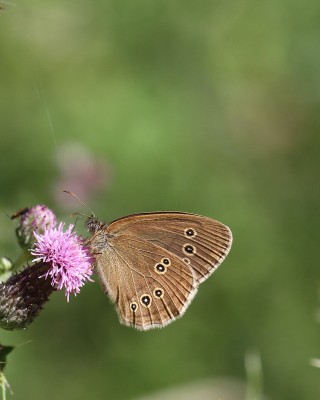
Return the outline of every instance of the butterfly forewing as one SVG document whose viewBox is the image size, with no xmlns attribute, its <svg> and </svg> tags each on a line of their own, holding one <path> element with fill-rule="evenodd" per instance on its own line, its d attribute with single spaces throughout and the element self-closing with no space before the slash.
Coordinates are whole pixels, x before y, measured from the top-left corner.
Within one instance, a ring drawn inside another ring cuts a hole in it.
<svg viewBox="0 0 320 400">
<path fill-rule="evenodd" d="M 117 232 L 122 235 L 133 236 L 139 236 L 140 240 L 155 244 L 159 249 L 165 249 L 181 258 L 185 263 L 189 263 L 193 269 L 199 283 L 205 280 L 221 263 L 229 252 L 232 242 L 232 235 L 230 229 L 223 224 L 215 220 L 205 217 L 197 215 L 184 213 L 151 213 L 149 214 L 140 214 L 123 218 L 116 221 L 111 224 L 108 229 L 111 232 Z"/>
<path fill-rule="evenodd" d="M 103 286 L 110 297 L 116 304 L 117 309 L 121 322 L 144 330 L 165 325 L 182 315 L 190 303 L 196 292 L 198 285 L 214 271 L 226 256 L 230 249 L 232 241 L 232 237 L 230 229 L 219 222 L 206 217 L 183 213 L 152 213 L 133 215 L 119 219 L 99 231 L 91 240 L 92 251 L 99 249 L 96 256 L 96 265 Z"/>
</svg>

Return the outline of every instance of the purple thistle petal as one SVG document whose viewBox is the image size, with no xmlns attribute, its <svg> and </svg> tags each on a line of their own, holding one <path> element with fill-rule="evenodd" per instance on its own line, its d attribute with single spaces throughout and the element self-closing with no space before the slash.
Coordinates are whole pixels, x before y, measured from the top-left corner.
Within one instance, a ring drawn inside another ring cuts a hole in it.
<svg viewBox="0 0 320 400">
<path fill-rule="evenodd" d="M 64 233 L 64 223 L 60 223 L 58 227 L 47 229 L 42 233 L 34 232 L 36 242 L 31 252 L 36 257 L 33 261 L 42 261 L 49 264 L 50 268 L 45 275 L 45 278 L 50 277 L 52 286 L 59 290 L 64 288 L 68 302 L 70 293 L 76 294 L 80 292 L 80 288 L 85 284 L 85 281 L 92 281 L 91 277 L 93 270 L 92 266 L 94 259 L 90 252 L 89 248 L 84 244 L 83 239 L 73 232 L 74 225 L 70 225 Z"/>
</svg>

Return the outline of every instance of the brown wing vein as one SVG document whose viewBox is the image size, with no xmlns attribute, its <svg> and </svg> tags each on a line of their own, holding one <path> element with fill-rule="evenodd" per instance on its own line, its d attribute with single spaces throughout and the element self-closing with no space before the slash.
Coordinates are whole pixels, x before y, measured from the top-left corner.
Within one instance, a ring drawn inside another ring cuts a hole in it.
<svg viewBox="0 0 320 400">
<path fill-rule="evenodd" d="M 127 266 L 129 268 L 131 275 L 135 291 L 137 299 L 138 299 L 138 295 L 136 286 L 134 278 L 132 271 L 133 270 L 127 262 L 119 253 L 115 248 L 114 250 L 118 256 L 119 257 L 120 257 Z M 144 319 L 143 314 L 141 308 L 142 307 L 138 307 L 139 311 L 140 309 L 140 313 L 142 324 L 143 324 Z M 136 272 L 140 273 L 137 271 L 136 271 Z"/>
<path fill-rule="evenodd" d="M 185 301 L 188 301 L 188 299 L 177 285 L 178 284 L 182 286 L 187 291 L 185 292 L 190 292 L 190 289 L 185 286 L 181 281 L 178 281 L 170 272 L 170 277 L 171 279 L 167 283 L 171 290 L 174 294 L 176 296 L 174 296 L 182 306 L 185 304 L 179 297 L 175 292 L 172 287 L 173 287 L 184 297 Z M 146 277 L 129 264 L 119 253 L 120 252 L 116 251 L 117 253 L 122 259 L 130 270 L 135 288 L 137 298 L 139 297 L 138 296 L 133 276 L 132 271 L 134 271 L 144 278 L 145 282 L 146 281 Z M 152 276 L 148 274 L 147 278 L 150 278 L 156 281 L 162 286 L 163 286 L 163 284 Z M 139 251 L 140 253 L 145 250 L 136 248 L 137 247 L 129 246 L 132 248 Z M 152 292 L 150 289 L 149 284 L 148 286 L 150 295 L 152 296 Z M 160 316 L 161 321 L 162 321 L 160 313 L 158 307 L 157 308 L 158 312 Z M 194 288 L 193 284 L 191 285 L 191 292 Z M 172 297 L 168 294 L 173 302 L 174 303 L 175 303 Z M 169 267 L 167 271 L 172 271 Z M 143 320 L 143 318 L 141 315 L 141 319 Z M 152 322 L 152 318 L 150 317 L 150 318 Z M 150 312 L 148 308 L 149 314 Z M 175 307 L 177 307 L 176 304 Z"/>
<path fill-rule="evenodd" d="M 203 273 L 199 271 L 198 268 L 195 267 L 193 263 L 192 264 L 192 269 L 193 269 L 198 273 L 200 274 L 198 275 L 206 276 L 202 274 Z M 175 252 L 171 251 L 171 253 L 175 254 L 176 250 L 175 248 L 171 246 L 167 243 L 166 242 L 166 246 L 169 248 L 173 249 L 174 251 Z M 152 240 L 152 243 L 154 243 L 158 241 L 157 238 L 156 240 Z M 194 263 L 194 260 L 193 261 Z"/>
<path fill-rule="evenodd" d="M 218 238 L 213 241 L 209 240 L 207 234 L 205 235 L 207 240 L 215 245 L 225 249 L 226 245 L 230 244 L 229 243 L 229 241 L 227 239 L 229 238 L 226 234 L 222 236 L 216 232 L 213 234 L 212 232 L 211 237 L 212 239 L 212 236 Z M 175 238 L 177 233 L 183 236 L 181 231 L 179 230 L 170 230 L 166 228 L 162 228 L 161 230 L 166 232 L 174 234 L 174 236 Z M 202 236 L 204 231 L 205 230 L 201 229 L 202 233 L 201 234 L 201 238 Z M 229 231 L 224 231 L 229 233 L 229 235 L 230 235 Z M 218 239 L 223 239 L 222 241 Z"/>
<path fill-rule="evenodd" d="M 153 253 L 147 250 L 141 249 L 139 249 L 135 247 L 128 245 L 128 247 L 132 247 L 131 248 L 138 251 L 142 254 L 144 253 L 142 252 L 148 253 L 146 252 L 153 254 Z M 155 259 L 150 256 L 145 254 L 144 256 L 149 258 L 155 262 L 156 263 L 159 261 Z M 190 276 L 186 271 L 182 270 L 182 271 L 187 277 L 191 277 Z M 181 262 L 181 259 L 177 256 L 174 257 L 178 257 L 180 262 Z M 161 258 L 164 255 L 160 255 Z M 171 269 L 168 270 L 171 271 Z M 173 266 L 172 263 L 171 265 Z"/>
<path fill-rule="evenodd" d="M 218 261 L 224 256 L 226 252 L 226 248 L 224 248 L 225 251 L 221 254 L 216 252 L 216 249 L 210 248 L 206 246 L 206 245 L 195 240 L 191 238 L 186 239 L 184 239 L 188 241 L 196 246 L 200 246 L 203 250 L 205 252 L 213 253 L 218 257 L 219 257 L 219 260 L 216 261 L 220 262 Z M 182 245 L 184 244 L 184 240 L 183 242 L 180 236 L 178 239 L 176 235 L 166 235 L 165 238 L 169 238 L 173 239 L 174 243 L 175 241 L 177 244 L 179 239 L 179 244 Z M 165 240 L 164 242 L 167 244 L 167 243 Z"/>
<path fill-rule="evenodd" d="M 181 290 L 177 285 L 178 284 L 182 286 L 188 293 L 190 289 L 185 286 L 181 281 L 177 280 L 173 274 L 170 274 L 174 271 L 170 268 L 168 268 L 166 274 L 169 274 L 166 276 L 170 276 L 171 279 L 167 282 L 169 282 L 173 285 L 169 287 L 172 289 L 172 286 L 178 291 L 180 292 L 187 302 L 188 299 L 185 296 Z M 153 276 L 149 275 L 148 274 L 147 278 L 150 278 L 156 281 L 159 285 L 163 286 L 163 283 L 162 283 L 157 279 Z M 143 250 L 135 248 L 134 249 L 139 251 L 141 254 Z M 176 296 L 180 302 L 181 302 L 178 296 Z M 191 284 L 192 289 L 194 288 L 193 284 L 192 286 Z M 191 276 L 189 275 L 185 274 L 189 277 Z M 181 303 L 182 305 L 185 303 Z M 185 280 L 188 282 L 186 279 Z"/>
<path fill-rule="evenodd" d="M 135 289 L 137 299 L 139 299 L 134 279 L 133 272 L 132 274 L 133 271 L 137 273 L 142 276 L 146 283 L 148 287 L 150 296 L 153 297 L 152 292 L 146 278 L 150 278 L 154 280 L 156 279 L 153 276 L 149 275 L 146 277 L 141 273 L 134 268 L 120 255 L 118 251 L 114 249 L 119 257 L 122 259 L 130 270 Z M 169 281 L 172 285 L 173 285 L 175 289 L 177 289 L 186 300 L 187 301 L 188 300 L 181 291 L 172 280 L 177 281 L 175 282 L 179 282 L 172 276 L 170 277 L 173 279 Z M 174 296 L 183 307 L 184 303 L 185 302 L 182 302 L 177 294 L 172 290 L 172 286 L 168 284 L 168 285 L 174 294 L 176 296 Z M 164 322 L 161 316 L 157 303 L 154 300 L 162 326 Z M 150 311 L 150 308 L 147 308 L 149 316 L 151 323 L 151 325 L 155 325 L 154 324 Z M 142 312 L 141 311 L 141 307 L 139 307 L 140 311 L 141 319 L 143 325 L 145 319 Z M 172 297 L 171 297 L 169 293 L 167 293 L 171 299 L 177 310 L 178 312 L 179 310 L 177 306 L 176 306 L 174 301 Z M 189 291 L 189 289 L 187 289 L 183 284 L 183 288 L 187 291 Z M 159 282 L 158 282 L 160 286 L 164 287 L 162 286 L 164 285 Z M 140 251 L 140 249 L 134 248 L 136 250 Z M 167 304 L 166 307 L 166 311 L 168 312 L 167 308 Z"/>
</svg>

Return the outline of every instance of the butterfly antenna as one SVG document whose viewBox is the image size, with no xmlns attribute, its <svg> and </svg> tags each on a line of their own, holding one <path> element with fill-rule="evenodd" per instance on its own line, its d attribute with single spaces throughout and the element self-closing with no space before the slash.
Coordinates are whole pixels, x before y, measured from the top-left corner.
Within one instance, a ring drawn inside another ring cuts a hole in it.
<svg viewBox="0 0 320 400">
<path fill-rule="evenodd" d="M 71 214 L 70 213 L 70 217 L 76 216 L 77 214 L 77 217 L 75 221 L 75 225 L 74 223 L 75 227 L 76 225 L 79 219 L 80 220 L 86 220 L 82 217 L 85 217 L 87 219 L 89 216 L 83 213 L 76 212 Z"/>
<path fill-rule="evenodd" d="M 77 212 L 75 212 L 71 214 L 70 213 L 69 217 L 73 217 L 77 215 L 80 217 L 77 217 L 77 221 L 79 219 L 84 219 L 81 217 L 85 217 L 88 218 L 88 215 L 83 213 Z"/>
<path fill-rule="evenodd" d="M 80 199 L 77 195 L 70 191 L 64 190 L 63 191 L 63 192 L 68 194 L 72 196 L 76 199 L 85 207 L 90 211 L 92 216 L 95 216 L 94 212 L 81 200 Z"/>
<path fill-rule="evenodd" d="M 74 224 L 76 227 L 78 220 L 84 219 L 82 217 L 82 216 L 78 216 L 75 221 L 75 224 Z"/>
</svg>

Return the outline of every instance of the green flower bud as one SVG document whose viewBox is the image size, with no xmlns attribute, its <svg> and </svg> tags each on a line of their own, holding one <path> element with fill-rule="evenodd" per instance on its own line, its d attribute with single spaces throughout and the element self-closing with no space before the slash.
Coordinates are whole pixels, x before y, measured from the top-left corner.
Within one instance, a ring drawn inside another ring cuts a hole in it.
<svg viewBox="0 0 320 400">
<path fill-rule="evenodd" d="M 11 276 L 12 272 L 11 273 L 12 264 L 11 260 L 5 257 L 0 257 L 0 281 L 3 282 L 4 282 Z"/>
</svg>

